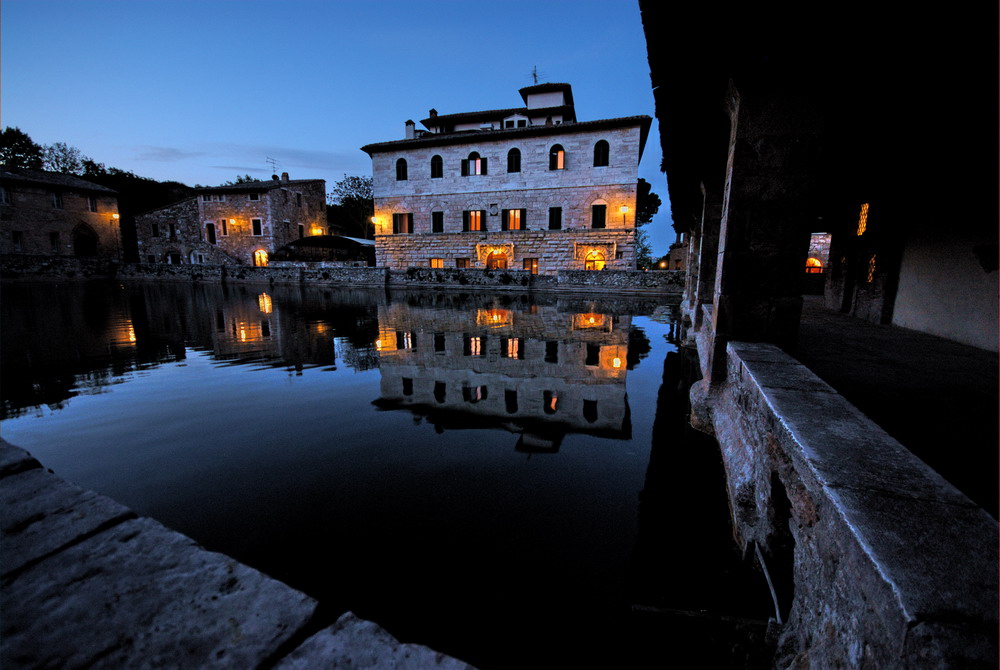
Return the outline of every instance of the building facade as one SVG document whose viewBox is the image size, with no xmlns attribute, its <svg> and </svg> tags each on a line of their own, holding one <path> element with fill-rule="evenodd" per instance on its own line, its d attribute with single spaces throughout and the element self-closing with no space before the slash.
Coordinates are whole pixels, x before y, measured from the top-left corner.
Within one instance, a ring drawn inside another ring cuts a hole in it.
<svg viewBox="0 0 1000 670">
<path fill-rule="evenodd" d="M 279 178 L 223 186 L 198 188 L 194 197 L 136 217 L 136 222 L 140 259 L 145 262 L 158 263 L 227 264 L 267 266 L 273 251 L 307 235 L 325 235 L 327 230 L 324 180 L 290 180 L 285 172 Z"/>
<path fill-rule="evenodd" d="M 0 253 L 53 256 L 121 258 L 120 221 L 116 191 L 71 175 L 46 171 L 18 168 L 3 168 L 0 190 Z"/>
<path fill-rule="evenodd" d="M 635 269 L 635 223 L 638 167 L 650 123 L 648 115 L 577 123 L 569 84 L 541 84 L 520 89 L 526 107 L 444 115 L 431 110 L 423 132 L 407 120 L 405 139 L 362 146 L 373 160 L 377 265 L 399 270 L 411 267 L 522 269 L 549 275 L 564 269 Z"/>
</svg>

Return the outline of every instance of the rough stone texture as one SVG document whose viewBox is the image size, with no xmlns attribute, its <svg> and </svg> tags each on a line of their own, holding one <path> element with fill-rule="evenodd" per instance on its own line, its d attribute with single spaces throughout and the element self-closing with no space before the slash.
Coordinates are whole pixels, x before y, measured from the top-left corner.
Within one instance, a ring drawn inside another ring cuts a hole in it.
<svg viewBox="0 0 1000 670">
<path fill-rule="evenodd" d="M 472 666 L 426 647 L 410 644 L 402 644 L 383 629 L 372 622 L 360 619 L 349 612 L 339 618 L 335 624 L 311 637 L 275 666 L 276 670 L 317 670 L 343 668 L 378 670 L 388 669 L 403 670 L 439 669 L 444 670 L 473 670 Z"/>
<path fill-rule="evenodd" d="M 648 290 L 655 290 L 674 295 L 682 294 L 685 282 L 685 273 L 681 271 L 655 271 L 649 272 L 605 270 L 600 272 L 580 270 L 564 270 L 559 272 L 558 279 L 560 286 L 568 285 L 591 288 L 628 291 L 637 289 Z"/>
<path fill-rule="evenodd" d="M 159 209 L 135 216 L 139 260 L 149 264 L 163 263 L 170 264 L 216 264 L 239 265 L 241 261 L 217 245 L 212 245 L 205 241 L 203 228 L 200 224 L 197 198 L 192 197 Z"/>
<path fill-rule="evenodd" d="M 4 577 L 57 550 L 112 524 L 136 517 L 130 510 L 107 498 L 79 488 L 40 468 L 1 479 L 3 494 L 0 498 L 0 542 L 3 548 L 0 568 Z"/>
<path fill-rule="evenodd" d="M 26 451 L 20 448 L 13 446 L 0 438 L 0 478 L 16 474 L 33 469 L 41 468 L 41 464 Z"/>
<path fill-rule="evenodd" d="M 730 342 L 728 346 L 725 382 L 707 387 L 712 422 L 722 450 L 738 540 L 757 543 L 772 560 L 770 570 L 794 576 L 794 598 L 779 650 L 779 667 L 995 667 L 997 643 L 997 530 L 995 521 L 808 371 L 772 345 Z M 794 547 L 792 564 L 782 564 L 781 543 L 790 541 Z"/>
<path fill-rule="evenodd" d="M 115 275 L 120 264 L 115 260 L 101 258 L 97 259 L 83 259 L 66 256 L 56 256 L 17 254 L 2 254 L 0 258 L 0 277 L 6 280 L 84 279 L 110 277 Z"/>
<path fill-rule="evenodd" d="M 296 591 L 222 555 L 203 550 L 195 542 L 147 518 L 125 522 L 62 551 L 23 572 L 3 587 L 2 661 L 5 667 L 88 667 L 111 668 L 213 667 L 256 668 L 305 624 L 315 609 L 315 601 Z"/>
</svg>

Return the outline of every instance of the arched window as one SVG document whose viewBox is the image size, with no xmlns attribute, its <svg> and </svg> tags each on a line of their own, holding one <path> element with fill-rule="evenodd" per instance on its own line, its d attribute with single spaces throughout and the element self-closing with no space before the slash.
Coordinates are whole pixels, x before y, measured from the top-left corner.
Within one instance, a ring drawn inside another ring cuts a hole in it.
<svg viewBox="0 0 1000 670">
<path fill-rule="evenodd" d="M 509 150 L 507 157 L 507 172 L 512 173 L 521 172 L 521 152 L 516 147 Z"/>
<path fill-rule="evenodd" d="M 431 158 L 430 165 L 430 178 L 443 178 L 443 161 L 441 155 L 435 155 Z"/>
<path fill-rule="evenodd" d="M 498 250 L 494 250 L 487 258 L 486 263 L 486 267 L 488 270 L 501 269 L 506 269 L 508 266 L 508 260 L 506 254 Z"/>
<path fill-rule="evenodd" d="M 821 261 L 817 258 L 809 257 L 806 262 L 806 273 L 823 273 L 823 265 Z"/>
<path fill-rule="evenodd" d="M 462 176 L 477 175 L 483 175 L 487 174 L 487 158 L 481 157 L 479 153 L 474 151 L 469 154 L 468 158 L 462 161 Z"/>
<path fill-rule="evenodd" d="M 253 255 L 254 262 L 254 266 L 259 267 L 268 267 L 268 254 L 266 250 L 261 249 L 255 251 Z"/>
<path fill-rule="evenodd" d="M 396 180 L 400 181 L 407 180 L 407 164 L 405 159 L 399 158 L 396 162 Z"/>
<path fill-rule="evenodd" d="M 594 167 L 608 166 L 609 162 L 609 146 L 608 142 L 604 140 L 600 140 L 595 144 L 594 151 Z"/>
<path fill-rule="evenodd" d="M 605 257 L 602 252 L 595 250 L 588 253 L 585 259 L 585 270 L 603 270 L 605 266 Z"/>
<path fill-rule="evenodd" d="M 565 151 L 561 145 L 557 144 L 551 148 L 549 156 L 549 170 L 560 170 L 565 169 Z"/>
</svg>

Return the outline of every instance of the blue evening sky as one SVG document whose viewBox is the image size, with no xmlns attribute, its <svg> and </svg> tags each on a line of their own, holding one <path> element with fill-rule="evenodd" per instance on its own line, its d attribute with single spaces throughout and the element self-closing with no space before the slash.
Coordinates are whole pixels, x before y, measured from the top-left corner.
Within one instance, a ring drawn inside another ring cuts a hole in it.
<svg viewBox="0 0 1000 670">
<path fill-rule="evenodd" d="M 531 72 L 536 65 L 542 81 L 571 83 L 580 121 L 643 114 L 654 116 L 643 32 L 636 0 L 505 0 L 501 2 L 370 0 L 4 0 L 0 9 L 2 36 L 0 58 L 2 126 L 18 126 L 40 144 L 65 141 L 99 162 L 157 179 L 214 186 L 244 173 L 263 179 L 272 174 L 265 157 L 273 157 L 292 178 L 324 178 L 328 185 L 347 174 L 371 175 L 371 162 L 360 145 L 403 138 L 405 119 L 421 120 L 433 106 L 442 114 L 523 105 L 517 89 L 532 83 Z M 673 240 L 664 178 L 659 171 L 659 141 L 655 117 L 639 171 L 665 203 L 649 227 L 655 256 L 665 253 Z"/>
</svg>

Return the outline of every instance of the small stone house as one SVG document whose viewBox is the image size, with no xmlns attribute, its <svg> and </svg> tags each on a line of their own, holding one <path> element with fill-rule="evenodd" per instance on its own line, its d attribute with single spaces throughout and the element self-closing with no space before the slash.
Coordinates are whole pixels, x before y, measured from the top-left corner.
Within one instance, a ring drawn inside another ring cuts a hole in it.
<svg viewBox="0 0 1000 670">
<path fill-rule="evenodd" d="M 325 235 L 327 230 L 324 180 L 290 180 L 286 172 L 280 178 L 214 187 L 197 188 L 195 197 L 137 216 L 136 221 L 140 260 L 153 263 L 228 264 L 266 266 L 275 250 L 308 235 Z"/>
<path fill-rule="evenodd" d="M 117 196 L 115 191 L 72 175 L 33 169 L 4 167 L 0 177 L 0 254 L 109 258 L 120 259 L 122 253 Z"/>
<path fill-rule="evenodd" d="M 519 89 L 525 107 L 441 115 L 432 109 L 419 131 L 411 120 L 405 123 L 405 139 L 362 146 L 372 158 L 377 265 L 399 270 L 410 267 L 499 269 L 514 268 L 549 275 L 564 269 L 593 270 L 607 269 L 634 270 L 637 170 L 652 119 L 645 115 L 578 123 L 570 84 L 548 82 Z"/>
</svg>

